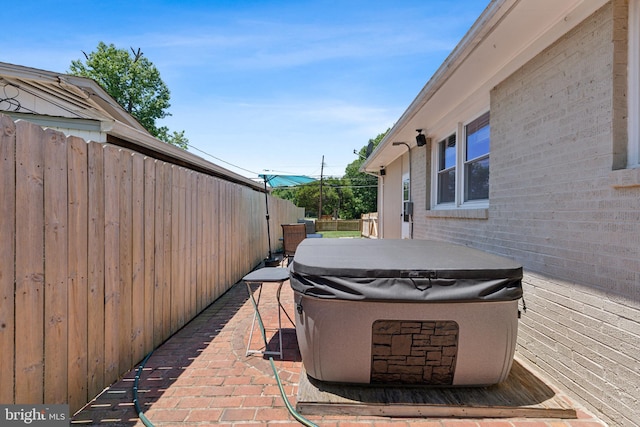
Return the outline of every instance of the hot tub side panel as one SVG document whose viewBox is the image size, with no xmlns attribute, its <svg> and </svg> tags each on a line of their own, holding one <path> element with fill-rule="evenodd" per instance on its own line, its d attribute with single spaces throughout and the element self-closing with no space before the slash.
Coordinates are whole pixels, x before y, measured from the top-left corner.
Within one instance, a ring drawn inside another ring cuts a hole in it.
<svg viewBox="0 0 640 427">
<path fill-rule="evenodd" d="M 457 351 L 454 357 L 455 369 L 451 385 L 488 385 L 500 382 L 506 379 L 512 364 L 517 334 L 517 301 L 502 301 L 463 303 L 425 303 L 353 301 L 310 297 L 295 291 L 296 315 L 296 333 L 304 365 L 308 375 L 321 381 L 349 383 L 370 383 L 372 378 L 373 327 L 376 322 L 387 321 L 391 326 L 396 321 L 419 322 L 437 322 L 453 329 L 450 325 L 457 325 L 456 338 Z M 414 346 L 410 351 L 414 352 L 412 361 L 424 357 L 425 363 L 431 363 L 436 358 L 429 354 L 430 348 L 418 348 Z M 400 345 L 388 351 L 407 353 L 407 345 Z M 390 359 L 401 359 L 408 354 L 391 355 Z M 381 352 L 379 344 L 374 351 Z"/>
</svg>

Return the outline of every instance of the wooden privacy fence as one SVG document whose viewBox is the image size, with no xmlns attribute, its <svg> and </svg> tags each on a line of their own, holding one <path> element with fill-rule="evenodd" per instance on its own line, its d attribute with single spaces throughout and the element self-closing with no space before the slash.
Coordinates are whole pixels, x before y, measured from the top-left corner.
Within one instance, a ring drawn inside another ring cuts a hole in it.
<svg viewBox="0 0 640 427">
<path fill-rule="evenodd" d="M 326 231 L 360 231 L 360 220 L 318 220 L 315 222 L 316 230 L 317 232 Z"/>
<path fill-rule="evenodd" d="M 73 413 L 123 374 L 233 285 L 267 255 L 267 247 L 264 192 L 110 145 L 85 141 L 0 115 L 0 332 L 0 403 L 68 403 Z M 278 240 L 278 224 L 296 221 L 299 210 L 289 202 L 269 196 L 273 248 Z"/>
<path fill-rule="evenodd" d="M 362 214 L 361 217 L 362 222 L 361 229 L 361 236 L 369 238 L 378 238 L 378 215 L 377 211 L 372 213 Z"/>
</svg>

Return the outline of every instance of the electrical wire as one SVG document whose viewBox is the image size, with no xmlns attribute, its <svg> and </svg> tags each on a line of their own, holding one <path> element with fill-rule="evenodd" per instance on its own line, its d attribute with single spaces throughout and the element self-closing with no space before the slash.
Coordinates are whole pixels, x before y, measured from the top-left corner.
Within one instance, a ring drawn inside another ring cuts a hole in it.
<svg viewBox="0 0 640 427">
<path fill-rule="evenodd" d="M 193 149 L 214 159 L 221 162 L 233 167 L 255 175 L 259 175 L 259 173 L 246 169 L 226 161 L 202 150 L 192 145 L 187 143 L 188 148 L 193 148 Z"/>
</svg>

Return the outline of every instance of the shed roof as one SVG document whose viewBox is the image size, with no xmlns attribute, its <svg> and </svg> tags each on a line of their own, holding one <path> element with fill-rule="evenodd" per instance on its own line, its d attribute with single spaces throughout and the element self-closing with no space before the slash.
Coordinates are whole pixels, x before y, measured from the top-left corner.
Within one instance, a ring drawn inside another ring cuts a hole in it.
<svg viewBox="0 0 640 427">
<path fill-rule="evenodd" d="M 93 130 L 107 134 L 106 142 L 135 150 L 147 155 L 190 168 L 234 182 L 251 187 L 259 191 L 265 191 L 259 183 L 228 170 L 180 148 L 156 139 L 131 115 L 124 110 L 99 84 L 92 79 L 0 62 L 0 111 L 16 119 L 31 121 L 43 127 L 57 127 L 84 130 Z"/>
<path fill-rule="evenodd" d="M 89 119 L 104 122 L 112 122 L 116 120 L 142 131 L 147 131 L 92 79 L 63 74 L 0 62 L 0 86 L 3 90 L 3 95 L 0 99 L 0 108 L 8 112 L 67 118 L 72 119 Z"/>
</svg>

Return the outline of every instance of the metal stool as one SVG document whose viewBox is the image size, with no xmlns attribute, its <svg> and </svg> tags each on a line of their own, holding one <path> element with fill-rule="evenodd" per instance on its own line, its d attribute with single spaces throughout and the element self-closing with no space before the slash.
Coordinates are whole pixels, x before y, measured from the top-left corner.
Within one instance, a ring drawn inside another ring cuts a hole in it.
<svg viewBox="0 0 640 427">
<path fill-rule="evenodd" d="M 283 355 L 282 327 L 281 322 L 281 309 L 290 320 L 290 318 L 280 301 L 280 293 L 284 282 L 289 279 L 289 272 L 287 268 L 277 267 L 265 267 L 254 271 L 246 275 L 242 279 L 246 284 L 249 295 L 253 302 L 254 308 L 254 313 L 246 353 L 246 355 L 254 354 L 277 355 L 282 359 Z M 265 345 L 265 350 L 254 350 L 250 349 L 253 334 L 256 320 L 259 315 L 259 305 L 263 283 L 278 283 L 278 287 L 276 295 L 278 306 L 278 321 L 279 351 L 267 351 L 267 345 L 266 338 L 264 335 Z M 257 301 L 254 297 L 251 288 L 252 283 L 259 284 Z"/>
</svg>

